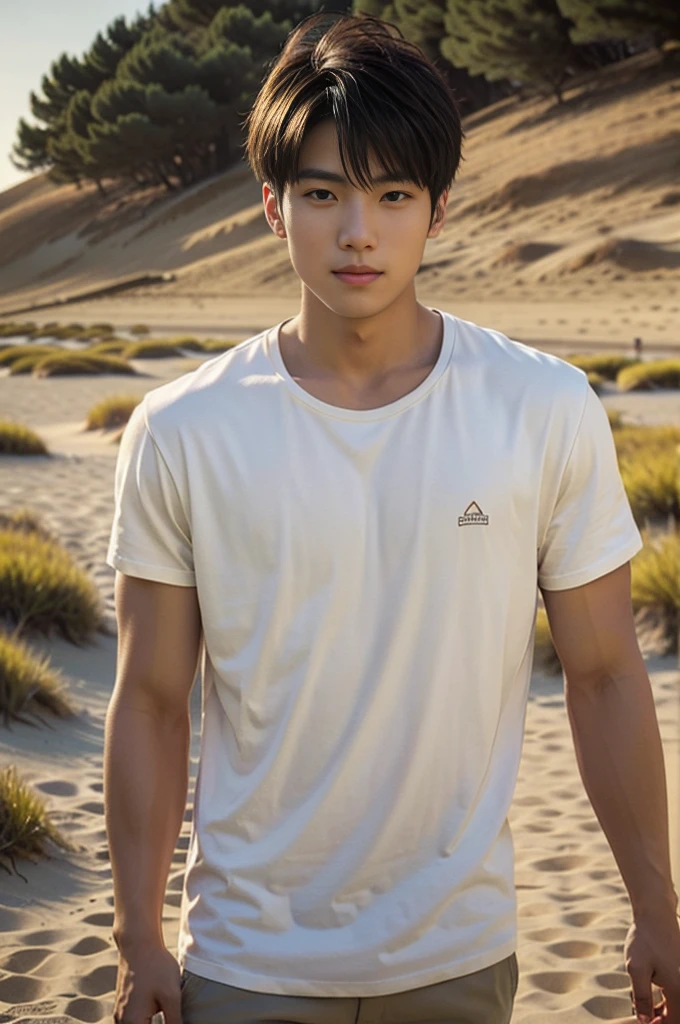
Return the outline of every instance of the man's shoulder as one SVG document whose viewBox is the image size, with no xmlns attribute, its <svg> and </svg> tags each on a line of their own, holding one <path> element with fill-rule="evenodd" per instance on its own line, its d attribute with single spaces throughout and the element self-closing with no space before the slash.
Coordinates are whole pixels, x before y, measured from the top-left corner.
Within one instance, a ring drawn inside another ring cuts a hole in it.
<svg viewBox="0 0 680 1024">
<path fill-rule="evenodd" d="M 499 330 L 457 318 L 457 362 L 470 366 L 471 370 L 476 366 L 486 372 L 490 387 L 501 387 L 504 393 L 531 390 L 537 401 L 541 395 L 551 400 L 562 397 L 569 403 L 573 400 L 583 400 L 588 385 L 587 376 L 581 369 L 555 355 L 511 338 Z"/>
<path fill-rule="evenodd" d="M 226 351 L 207 359 L 193 370 L 148 391 L 144 397 L 145 417 L 152 436 L 161 435 L 181 425 L 188 428 L 192 423 L 211 417 L 217 407 L 223 412 L 250 374 L 262 372 L 264 330 L 231 347 Z"/>
</svg>

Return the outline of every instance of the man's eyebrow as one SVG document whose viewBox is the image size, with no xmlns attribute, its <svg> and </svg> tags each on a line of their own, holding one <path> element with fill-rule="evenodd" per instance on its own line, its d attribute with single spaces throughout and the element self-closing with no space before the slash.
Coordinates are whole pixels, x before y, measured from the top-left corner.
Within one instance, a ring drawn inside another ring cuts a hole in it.
<svg viewBox="0 0 680 1024">
<path fill-rule="evenodd" d="M 307 168 L 299 171 L 298 177 L 300 180 L 307 179 L 313 179 L 348 184 L 347 179 L 342 175 L 329 170 L 318 168 Z M 375 184 L 380 184 L 392 182 L 412 184 L 412 180 L 408 177 L 404 176 L 394 176 L 389 173 L 385 173 L 373 179 Z"/>
</svg>

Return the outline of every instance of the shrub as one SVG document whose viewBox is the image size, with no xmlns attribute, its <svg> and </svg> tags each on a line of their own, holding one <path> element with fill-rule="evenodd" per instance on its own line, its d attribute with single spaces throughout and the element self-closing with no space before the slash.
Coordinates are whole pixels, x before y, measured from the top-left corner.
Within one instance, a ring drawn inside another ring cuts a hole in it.
<svg viewBox="0 0 680 1024">
<path fill-rule="evenodd" d="M 41 355 L 46 356 L 64 351 L 57 346 L 45 345 L 16 345 L 16 344 L 4 349 L 0 353 L 0 367 L 12 366 L 12 364 L 18 360 L 37 355 Z"/>
<path fill-rule="evenodd" d="M 164 340 L 136 342 L 131 343 L 129 348 L 126 354 L 128 359 L 175 357 L 181 357 L 183 353 L 175 342 Z"/>
<path fill-rule="evenodd" d="M 631 565 L 631 597 L 634 610 L 642 608 L 650 608 L 660 613 L 669 653 L 675 649 L 680 654 L 680 533 L 676 530 L 665 534 L 653 541 L 649 541 L 647 531 L 642 535 L 646 545 L 633 559 Z"/>
<path fill-rule="evenodd" d="M 140 397 L 120 395 L 106 398 L 91 408 L 88 414 L 86 425 L 86 430 L 98 429 L 103 428 L 108 429 L 125 425 L 129 419 L 134 409 L 140 402 Z"/>
<path fill-rule="evenodd" d="M 588 373 L 594 372 L 609 380 L 615 381 L 620 371 L 639 362 L 635 357 L 604 353 L 598 354 L 573 354 L 566 357 L 566 361 Z"/>
<path fill-rule="evenodd" d="M 202 342 L 203 351 L 210 352 L 221 352 L 226 351 L 240 343 L 238 342 L 240 341 L 228 339 L 204 339 Z"/>
<path fill-rule="evenodd" d="M 0 858 L 9 860 L 15 873 L 26 882 L 29 882 L 16 868 L 15 857 L 23 857 L 37 863 L 37 855 L 46 856 L 45 844 L 48 839 L 63 850 L 75 852 L 78 848 L 62 835 L 50 819 L 46 810 L 44 798 L 17 776 L 16 766 L 11 765 L 0 770 Z M 10 873 L 6 865 L 1 865 Z"/>
<path fill-rule="evenodd" d="M 69 641 L 78 644 L 90 638 L 95 631 L 106 628 L 98 588 L 84 570 L 78 566 L 68 551 L 53 540 L 47 540 L 35 532 L 23 532 L 12 529 L 0 530 L 0 619 L 16 627 L 19 633 L 25 629 L 49 636 L 53 630 Z"/>
<path fill-rule="evenodd" d="M 31 337 L 36 327 L 35 322 L 8 322 L 0 323 L 0 337 Z"/>
<path fill-rule="evenodd" d="M 38 710 L 43 709 L 60 718 L 70 717 L 76 711 L 66 694 L 66 680 L 60 671 L 51 667 L 49 657 L 36 655 L 25 642 L 0 630 L 0 712 L 7 727 L 10 719 L 28 724 L 34 724 L 23 715 L 32 715 L 45 724 L 38 714 Z"/>
<path fill-rule="evenodd" d="M 129 328 L 129 332 L 135 336 L 145 336 L 149 334 L 150 330 L 148 326 L 144 324 L 134 324 Z"/>
<path fill-rule="evenodd" d="M 680 359 L 669 359 L 665 360 L 645 362 L 621 370 L 617 377 L 617 385 L 622 391 L 641 390 L 651 390 L 661 388 L 673 389 L 680 387 Z"/>
<path fill-rule="evenodd" d="M 22 507 L 9 512 L 0 512 L 0 530 L 11 529 L 17 530 L 23 532 L 36 533 L 46 539 L 53 540 L 53 536 L 36 512 L 26 507 Z"/>
<path fill-rule="evenodd" d="M 647 519 L 672 516 L 680 520 L 680 457 L 675 451 L 658 451 L 643 458 L 630 458 L 620 466 L 621 475 L 634 518 L 638 526 L 643 525 Z"/>
<path fill-rule="evenodd" d="M 33 338 L 50 337 L 57 336 L 53 333 L 58 330 L 60 325 L 56 322 L 52 321 L 44 324 L 36 324 L 34 325 L 31 333 Z"/>
<path fill-rule="evenodd" d="M 537 610 L 534 655 L 534 665 L 548 674 L 559 674 L 562 670 L 562 666 L 553 643 L 547 614 L 544 608 L 540 607 Z"/>
<path fill-rule="evenodd" d="M 48 356 L 37 363 L 34 368 L 34 375 L 39 377 L 61 375 L 92 374 L 135 374 L 137 370 L 124 360 L 112 356 L 65 352 L 58 355 Z"/>
<path fill-rule="evenodd" d="M 28 427 L 8 420 L 0 420 L 0 454 L 19 455 L 43 455 L 50 454 L 44 442 L 38 434 Z"/>
<path fill-rule="evenodd" d="M 90 345 L 87 349 L 85 354 L 90 355 L 118 355 L 126 359 L 129 349 L 135 344 L 129 340 L 117 338 L 112 338 L 105 341 L 98 342 Z"/>
<path fill-rule="evenodd" d="M 680 441 L 680 427 L 669 425 L 658 426 L 648 425 L 640 426 L 622 425 L 613 435 L 618 458 L 620 462 L 633 458 L 640 459 L 646 459 L 658 453 L 676 451 Z"/>
</svg>

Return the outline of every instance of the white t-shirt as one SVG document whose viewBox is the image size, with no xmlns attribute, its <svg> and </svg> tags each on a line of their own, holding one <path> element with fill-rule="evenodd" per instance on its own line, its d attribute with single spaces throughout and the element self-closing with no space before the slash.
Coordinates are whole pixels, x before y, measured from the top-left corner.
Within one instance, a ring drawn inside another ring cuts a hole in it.
<svg viewBox="0 0 680 1024">
<path fill-rule="evenodd" d="M 480 970 L 510 955 L 518 946 L 513 841 L 507 818 L 519 767 L 532 661 L 538 585 L 551 591 L 578 586 L 620 567 L 643 547 L 622 483 L 606 411 L 580 368 L 438 309 L 445 323 L 442 350 L 429 376 L 411 392 L 383 407 L 352 411 L 314 398 L 289 375 L 278 348 L 278 324 L 148 393 L 127 423 L 114 476 L 116 505 L 107 563 L 132 576 L 197 588 L 204 630 L 201 750 L 180 923 L 178 963 L 205 978 L 260 992 L 321 996 L 376 996 L 420 987 Z"/>
</svg>

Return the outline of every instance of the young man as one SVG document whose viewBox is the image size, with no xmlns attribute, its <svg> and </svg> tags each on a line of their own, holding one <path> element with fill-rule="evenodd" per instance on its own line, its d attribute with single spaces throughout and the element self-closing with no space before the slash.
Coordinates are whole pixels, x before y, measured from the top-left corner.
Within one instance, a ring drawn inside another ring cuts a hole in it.
<svg viewBox="0 0 680 1024">
<path fill-rule="evenodd" d="M 114 934 L 120 955 L 114 1020 L 134 1024 L 162 1009 L 169 1024 L 235 1024 L 276 1019 L 313 1024 L 429 1021 L 508 1024 L 518 983 L 516 902 L 512 838 L 507 819 L 521 755 L 539 583 L 568 680 L 569 705 L 589 792 L 614 848 L 638 916 L 630 960 L 640 1004 L 650 993 L 648 924 L 663 929 L 665 946 L 676 952 L 662 755 L 651 695 L 631 617 L 628 562 L 642 544 L 624 491 L 606 413 L 580 369 L 416 300 L 414 282 L 427 239 L 440 234 L 463 138 L 456 106 L 442 78 L 419 51 L 372 18 L 309 18 L 291 35 L 249 115 L 248 157 L 262 185 L 269 227 L 286 243 L 302 288 L 300 312 L 145 396 L 124 431 L 116 473 L 116 509 L 107 562 L 115 568 L 120 660 L 107 724 L 105 801 L 115 892 Z M 161 919 L 167 874 L 185 809 L 190 724 L 187 707 L 200 649 L 203 686 L 201 752 L 181 913 L 178 964 L 164 946 Z M 601 709 L 611 738 L 603 742 Z"/>
</svg>

